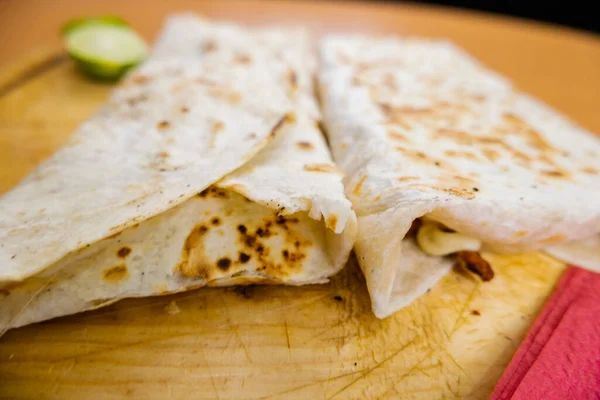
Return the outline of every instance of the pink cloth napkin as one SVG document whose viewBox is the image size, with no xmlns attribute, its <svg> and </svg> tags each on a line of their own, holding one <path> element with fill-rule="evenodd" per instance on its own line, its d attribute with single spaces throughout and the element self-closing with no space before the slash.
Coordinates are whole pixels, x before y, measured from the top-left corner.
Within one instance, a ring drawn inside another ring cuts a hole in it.
<svg viewBox="0 0 600 400">
<path fill-rule="evenodd" d="M 569 267 L 552 296 L 514 356 L 494 390 L 491 399 L 535 400 L 572 399 L 582 400 L 593 399 L 600 400 L 600 274 L 591 272 L 575 267 Z"/>
</svg>

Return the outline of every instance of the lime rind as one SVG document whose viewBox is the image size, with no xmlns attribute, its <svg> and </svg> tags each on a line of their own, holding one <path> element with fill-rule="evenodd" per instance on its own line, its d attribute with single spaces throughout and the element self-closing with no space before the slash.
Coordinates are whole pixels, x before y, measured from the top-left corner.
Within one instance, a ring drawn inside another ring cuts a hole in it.
<svg viewBox="0 0 600 400">
<path fill-rule="evenodd" d="M 144 60 L 148 54 L 148 48 L 144 40 L 133 30 L 125 26 L 93 22 L 91 23 L 81 24 L 65 36 L 66 46 L 68 52 L 86 74 L 95 78 L 105 80 L 118 79 L 129 69 Z"/>
<path fill-rule="evenodd" d="M 101 16 L 99 17 L 87 17 L 74 19 L 67 22 L 61 29 L 61 35 L 66 36 L 72 32 L 76 29 L 82 26 L 97 24 L 98 25 L 105 25 L 114 26 L 129 27 L 129 24 L 123 19 L 119 17 L 115 16 Z"/>
</svg>

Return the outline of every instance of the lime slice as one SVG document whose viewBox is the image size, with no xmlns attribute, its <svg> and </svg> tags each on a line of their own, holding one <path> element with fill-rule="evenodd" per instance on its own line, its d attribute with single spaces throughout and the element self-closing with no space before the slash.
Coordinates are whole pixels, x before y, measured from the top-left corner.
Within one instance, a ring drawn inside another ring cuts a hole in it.
<svg viewBox="0 0 600 400">
<path fill-rule="evenodd" d="M 84 23 L 70 30 L 65 37 L 67 52 L 74 58 L 85 73 L 97 79 L 116 79 L 123 75 L 128 69 L 136 65 L 145 59 L 148 53 L 147 45 L 137 33 L 125 26 L 120 26 L 95 22 L 90 23 Z"/>
<path fill-rule="evenodd" d="M 79 18 L 68 21 L 61 29 L 61 35 L 65 36 L 69 34 L 74 30 L 79 27 L 83 25 L 89 25 L 93 24 L 108 25 L 128 27 L 129 25 L 125 20 L 119 17 L 115 16 L 102 16 L 100 17 L 93 17 Z"/>
</svg>

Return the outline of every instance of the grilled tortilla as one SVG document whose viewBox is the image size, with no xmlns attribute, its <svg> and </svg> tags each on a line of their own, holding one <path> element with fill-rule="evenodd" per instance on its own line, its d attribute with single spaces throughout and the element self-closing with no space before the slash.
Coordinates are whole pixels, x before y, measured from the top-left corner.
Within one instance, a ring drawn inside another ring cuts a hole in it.
<svg viewBox="0 0 600 400">
<path fill-rule="evenodd" d="M 321 64 L 319 79 L 324 118 L 334 158 L 345 174 L 346 193 L 352 202 L 359 220 L 359 232 L 355 249 L 369 288 L 374 312 L 379 317 L 384 317 L 409 304 L 445 275 L 454 261 L 445 255 L 461 254 L 460 261 L 485 278 L 494 276 L 474 254 L 483 248 L 498 252 L 515 252 L 552 247 L 552 254 L 593 267 L 594 255 L 581 253 L 576 258 L 565 246 L 553 247 L 560 244 L 593 237 L 600 232 L 600 144 L 598 139 L 545 105 L 522 93 L 507 80 L 487 69 L 461 50 L 446 42 L 414 39 L 330 36 L 324 39 L 320 48 Z M 404 238 L 413 222 L 421 217 L 423 224 L 412 239 Z"/>
<path fill-rule="evenodd" d="M 343 267 L 352 248 L 356 227 L 355 215 L 343 193 L 342 177 L 333 164 L 317 123 L 319 116 L 311 87 L 313 66 L 308 37 L 302 30 L 268 30 L 250 31 L 232 25 L 211 23 L 187 14 L 169 19 L 150 59 L 127 77 L 101 110 L 79 128 L 67 144 L 0 201 L 0 330 L 104 306 L 123 298 L 171 293 L 201 287 L 261 283 L 298 285 L 324 282 Z"/>
</svg>

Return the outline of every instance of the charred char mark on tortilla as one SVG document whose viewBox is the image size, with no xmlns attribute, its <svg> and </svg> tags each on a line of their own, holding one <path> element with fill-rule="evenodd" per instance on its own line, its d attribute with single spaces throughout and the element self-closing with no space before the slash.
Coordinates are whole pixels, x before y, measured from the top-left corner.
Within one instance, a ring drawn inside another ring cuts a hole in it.
<svg viewBox="0 0 600 400">
<path fill-rule="evenodd" d="M 124 246 L 118 250 L 117 255 L 120 258 L 126 258 L 131 252 L 132 251 L 130 247 Z"/>
<path fill-rule="evenodd" d="M 217 262 L 217 266 L 220 270 L 225 271 L 227 271 L 231 265 L 232 262 L 231 261 L 228 257 L 221 257 Z"/>
<path fill-rule="evenodd" d="M 202 198 L 221 198 L 226 199 L 230 196 L 229 195 L 226 190 L 219 188 L 215 186 L 210 186 L 209 188 L 205 189 L 196 195 L 199 197 Z"/>
<path fill-rule="evenodd" d="M 284 278 L 293 273 L 299 272 L 302 268 L 302 262 L 306 259 L 307 250 L 312 244 L 303 238 L 293 225 L 299 222 L 298 217 L 285 217 L 274 214 L 272 218 L 266 218 L 257 225 L 250 228 L 245 225 L 237 225 L 239 236 L 238 243 L 243 247 L 243 251 L 239 253 L 239 262 L 244 263 L 248 262 L 251 258 L 255 258 L 257 265 L 256 270 L 277 278 Z M 278 255 L 271 250 L 271 242 L 267 239 L 272 236 L 284 236 L 284 247 Z"/>
<path fill-rule="evenodd" d="M 248 262 L 250 260 L 251 256 L 246 253 L 242 252 L 240 252 L 238 258 L 239 262 L 243 264 Z"/>
<path fill-rule="evenodd" d="M 479 252 L 467 251 L 459 251 L 456 256 L 456 264 L 457 266 L 465 268 L 479 276 L 484 282 L 490 281 L 495 275 L 490 265 L 487 261 L 482 258 Z"/>
</svg>

